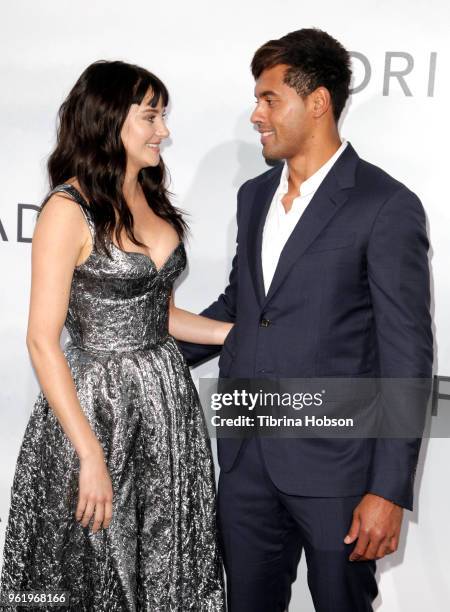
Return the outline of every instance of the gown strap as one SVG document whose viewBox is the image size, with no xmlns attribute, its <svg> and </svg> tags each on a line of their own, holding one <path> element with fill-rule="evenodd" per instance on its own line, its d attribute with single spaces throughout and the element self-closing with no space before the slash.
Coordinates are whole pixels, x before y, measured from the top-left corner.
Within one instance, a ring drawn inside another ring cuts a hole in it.
<svg viewBox="0 0 450 612">
<path fill-rule="evenodd" d="M 47 194 L 39 209 L 38 216 L 51 196 L 56 193 L 64 193 L 77 203 L 78 203 L 88 226 L 90 231 L 93 242 L 95 241 L 95 224 L 92 217 L 92 213 L 88 204 L 79 191 L 72 185 L 68 183 L 64 183 L 56 186 Z"/>
</svg>

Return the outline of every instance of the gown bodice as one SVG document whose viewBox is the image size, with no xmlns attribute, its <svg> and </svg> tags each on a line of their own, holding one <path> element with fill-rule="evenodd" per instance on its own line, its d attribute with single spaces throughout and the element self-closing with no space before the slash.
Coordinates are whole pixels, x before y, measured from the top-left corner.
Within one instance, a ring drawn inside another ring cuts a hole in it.
<svg viewBox="0 0 450 612">
<path fill-rule="evenodd" d="M 145 350 L 161 343 L 168 337 L 168 324 L 169 302 L 173 284 L 186 266 L 186 255 L 183 242 L 179 242 L 160 269 L 145 253 L 120 250 L 113 242 L 109 241 L 111 260 L 106 254 L 94 248 L 86 260 L 74 269 L 65 326 L 70 336 L 70 344 L 79 348 L 96 352 Z M 51 193 L 64 192 L 79 204 L 89 226 L 93 240 L 95 233 L 95 228 L 88 205 L 76 188 L 67 183 L 54 188 Z"/>
</svg>

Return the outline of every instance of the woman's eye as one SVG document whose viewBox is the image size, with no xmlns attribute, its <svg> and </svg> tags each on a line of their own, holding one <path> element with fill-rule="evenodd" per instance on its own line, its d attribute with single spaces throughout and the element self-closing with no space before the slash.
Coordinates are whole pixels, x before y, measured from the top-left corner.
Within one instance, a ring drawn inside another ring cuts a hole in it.
<svg viewBox="0 0 450 612">
<path fill-rule="evenodd" d="M 153 124 L 155 121 L 156 117 L 155 115 L 151 115 L 146 117 L 146 120 Z M 162 121 L 166 121 L 166 114 L 162 114 L 161 117 L 164 120 Z"/>
</svg>

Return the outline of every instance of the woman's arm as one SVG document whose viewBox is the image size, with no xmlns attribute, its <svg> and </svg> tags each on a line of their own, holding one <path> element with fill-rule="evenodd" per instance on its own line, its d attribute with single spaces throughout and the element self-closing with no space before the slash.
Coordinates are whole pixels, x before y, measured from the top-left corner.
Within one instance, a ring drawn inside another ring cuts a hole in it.
<svg viewBox="0 0 450 612">
<path fill-rule="evenodd" d="M 201 344 L 214 345 L 222 345 L 234 324 L 212 319 L 183 310 L 174 305 L 173 293 L 170 300 L 169 321 L 169 333 L 177 340 Z"/>
<path fill-rule="evenodd" d="M 112 489 L 103 456 L 103 451 L 80 405 L 70 369 L 60 346 L 60 337 L 67 313 L 73 270 L 79 259 L 86 251 L 86 244 L 91 242 L 90 233 L 78 204 L 59 194 L 54 194 L 45 205 L 37 221 L 32 243 L 32 275 L 28 326 L 26 343 L 43 393 L 80 459 L 80 492 L 77 518 L 83 517 L 82 525 L 87 526 L 95 508 L 94 530 L 102 524 L 106 527 L 111 510 Z"/>
</svg>

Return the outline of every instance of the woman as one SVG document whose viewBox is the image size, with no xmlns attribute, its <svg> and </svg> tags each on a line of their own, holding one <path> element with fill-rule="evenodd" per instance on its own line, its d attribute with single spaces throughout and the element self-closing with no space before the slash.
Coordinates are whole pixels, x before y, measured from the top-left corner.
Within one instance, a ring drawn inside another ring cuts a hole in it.
<svg viewBox="0 0 450 612">
<path fill-rule="evenodd" d="M 66 591 L 70 596 L 70 609 L 81 611 L 220 611 L 224 610 L 222 573 L 216 537 L 214 476 L 210 445 L 195 387 L 173 337 L 199 343 L 222 344 L 231 326 L 182 311 L 174 306 L 171 286 L 187 264 L 183 242 L 186 226 L 180 214 L 169 202 L 159 144 L 169 135 L 164 118 L 169 95 L 162 81 L 144 69 L 121 62 L 95 62 L 84 71 L 60 109 L 57 146 L 48 163 L 51 189 L 40 210 L 33 238 L 31 295 L 27 345 L 42 389 L 29 420 L 16 467 L 4 552 L 1 593 L 32 591 L 43 593 Z M 60 335 L 65 324 L 71 339 L 61 351 Z"/>
</svg>

